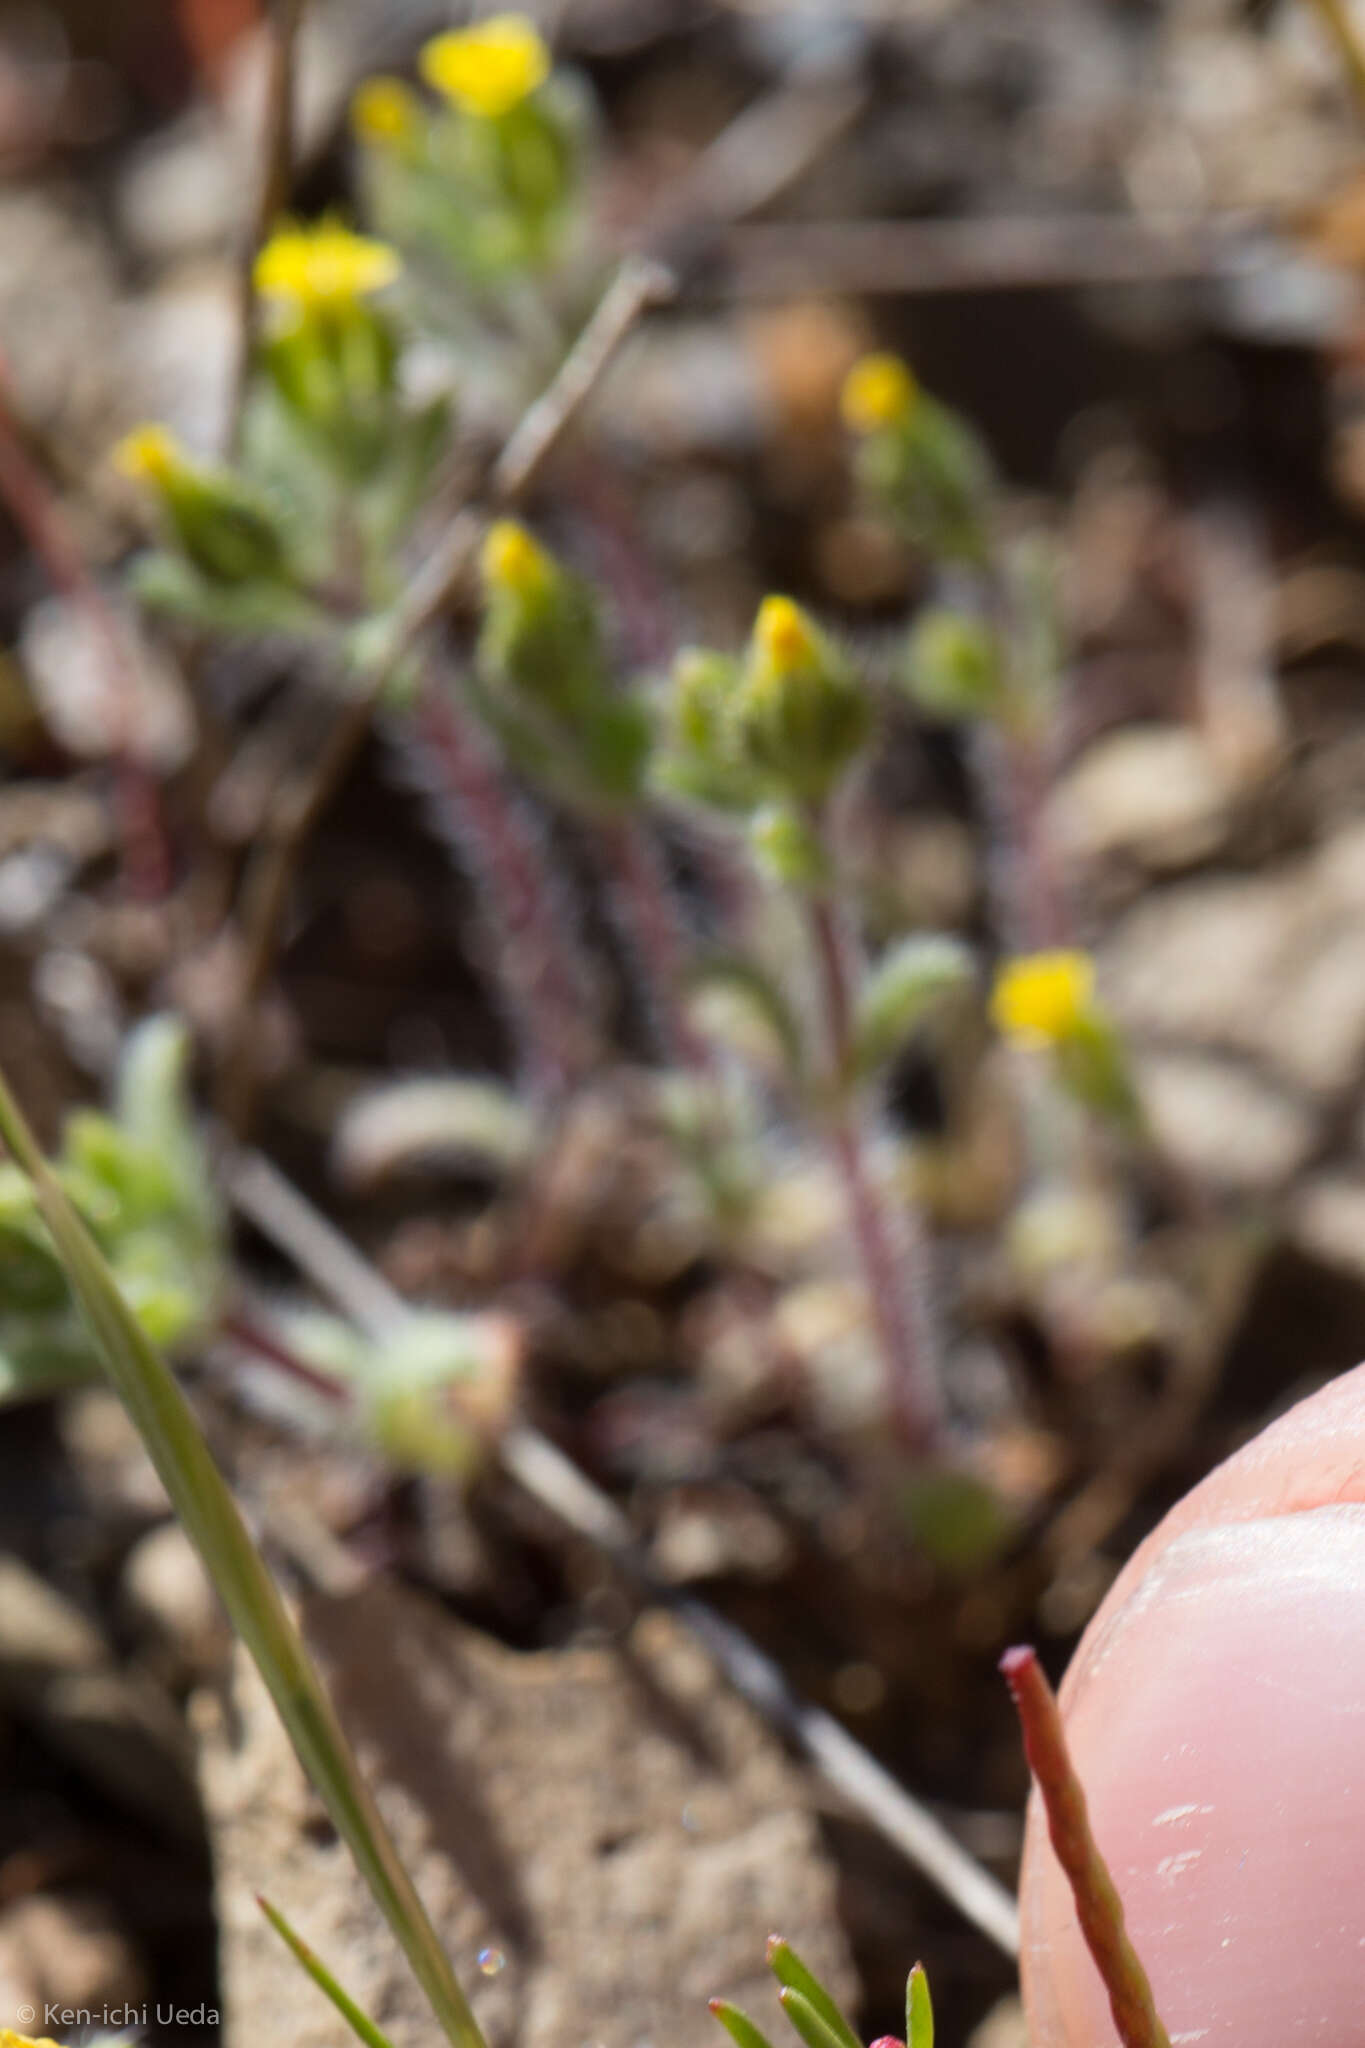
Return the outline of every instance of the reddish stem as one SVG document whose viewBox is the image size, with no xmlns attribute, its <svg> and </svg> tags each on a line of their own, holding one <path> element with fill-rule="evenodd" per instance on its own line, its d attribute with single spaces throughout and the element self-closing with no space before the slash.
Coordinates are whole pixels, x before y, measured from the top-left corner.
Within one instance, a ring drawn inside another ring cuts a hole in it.
<svg viewBox="0 0 1365 2048">
<path fill-rule="evenodd" d="M 1090 1830 L 1085 1796 L 1068 1751 L 1058 1705 L 1031 1645 L 1007 1649 L 999 1666 L 1008 1683 L 1020 1721 L 1028 1763 L 1045 1810 L 1052 1845 L 1072 1890 L 1082 1933 L 1105 1986 L 1117 2031 L 1125 2048 L 1170 2048 L 1169 2038 L 1155 2010 L 1150 1982 L 1126 1932 L 1121 1900 Z"/>
<path fill-rule="evenodd" d="M 138 675 L 122 626 L 88 568 L 49 481 L 29 453 L 9 402 L 7 367 L 0 356 L 0 494 L 53 584 L 79 609 L 115 688 L 120 727 L 115 746 L 117 767 L 116 800 L 124 878 L 132 894 L 151 901 L 165 895 L 170 879 L 170 856 L 164 840 L 154 779 L 132 754 L 131 739 Z"/>
<path fill-rule="evenodd" d="M 830 1138 L 831 1151 L 845 1191 L 851 1227 L 876 1328 L 897 1427 L 906 1447 L 921 1453 L 937 1436 L 939 1403 L 933 1381 L 930 1336 L 922 1318 L 916 1244 L 907 1242 L 898 1261 L 895 1230 L 867 1155 L 863 1128 L 855 1105 L 848 1099 L 853 1055 L 853 989 L 848 944 L 831 897 L 820 896 L 809 902 L 809 927 L 819 978 L 836 1107 Z M 907 1213 L 904 1236 L 917 1221 Z"/>
<path fill-rule="evenodd" d="M 229 1310 L 222 1317 L 219 1326 L 223 1335 L 265 1360 L 298 1383 L 336 1403 L 347 1403 L 351 1398 L 350 1391 L 341 1381 L 304 1361 L 273 1331 L 260 1323 L 244 1309 Z"/>
<path fill-rule="evenodd" d="M 572 913 L 563 888 L 548 867 L 536 826 L 504 782 L 486 743 L 437 685 L 426 685 L 410 719 L 424 778 L 440 806 L 442 817 L 487 896 L 498 972 L 530 1085 L 541 1094 L 558 1095 L 574 1085 L 592 1064 L 595 1050 L 586 973 L 576 955 L 572 935 Z"/>
<path fill-rule="evenodd" d="M 663 871 L 655 847 L 643 826 L 636 819 L 627 817 L 602 824 L 595 836 L 615 888 L 619 925 L 636 953 L 655 1029 L 665 1055 L 672 1064 L 704 1073 L 710 1065 L 707 1049 L 688 1020 L 684 1003 L 685 943 L 672 888 Z"/>
</svg>

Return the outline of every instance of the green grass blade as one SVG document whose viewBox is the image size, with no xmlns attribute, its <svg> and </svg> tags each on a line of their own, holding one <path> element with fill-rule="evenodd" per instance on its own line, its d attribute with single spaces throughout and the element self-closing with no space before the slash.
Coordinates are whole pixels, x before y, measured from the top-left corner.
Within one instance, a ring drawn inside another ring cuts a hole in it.
<svg viewBox="0 0 1365 2048">
<path fill-rule="evenodd" d="M 909 1974 L 906 1995 L 906 2048 L 934 2048 L 934 2021 L 927 1975 L 922 1964 L 916 1962 Z"/>
<path fill-rule="evenodd" d="M 714 1998 L 709 2001 L 708 2009 L 729 2034 L 738 2048 L 772 2048 L 762 2030 L 742 2010 L 726 2000 Z"/>
<path fill-rule="evenodd" d="M 808 2048 L 847 2048 L 843 2035 L 828 2024 L 823 2013 L 800 1991 L 785 1985 L 778 1995 L 789 2020 Z"/>
<path fill-rule="evenodd" d="M 319 1987 L 357 2037 L 369 2048 L 392 2048 L 392 2044 L 384 2033 L 343 1989 L 317 1955 L 300 1937 L 281 1913 L 264 1896 L 257 1894 L 257 1905 L 303 1969 Z"/>
<path fill-rule="evenodd" d="M 767 1963 L 780 1985 L 797 1993 L 814 2010 L 833 2037 L 838 2048 L 863 2048 L 859 2037 L 826 1989 L 788 1943 L 778 1936 L 770 1936 L 767 1945 Z"/>
<path fill-rule="evenodd" d="M 0 1074 L 0 1134 L 30 1180 L 76 1298 L 113 1384 L 136 1426 L 184 1527 L 201 1556 L 234 1627 L 261 1673 L 301 1762 L 399 1941 L 443 2029 L 456 2048 L 485 2048 L 484 2040 L 433 1927 L 389 1836 L 307 1650 L 219 1472 L 175 1377 L 127 1307 L 100 1252 L 54 1178 L 5 1080 Z"/>
</svg>

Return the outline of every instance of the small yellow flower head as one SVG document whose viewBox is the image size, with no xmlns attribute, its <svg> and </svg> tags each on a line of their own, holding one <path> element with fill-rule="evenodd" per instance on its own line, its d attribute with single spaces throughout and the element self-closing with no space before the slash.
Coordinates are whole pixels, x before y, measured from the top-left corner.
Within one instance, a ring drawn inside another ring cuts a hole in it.
<svg viewBox="0 0 1365 2048">
<path fill-rule="evenodd" d="M 187 466 L 184 452 L 169 430 L 157 423 L 146 423 L 132 430 L 117 443 L 111 458 L 118 472 L 133 481 L 163 486 Z M 0 2048 L 7 2048 L 6 2036 L 0 2031 Z"/>
<path fill-rule="evenodd" d="M 339 311 L 391 284 L 402 270 L 398 254 L 384 242 L 356 235 L 330 217 L 313 228 L 286 224 L 278 228 L 256 257 L 253 280 L 260 295 L 296 313 Z"/>
<path fill-rule="evenodd" d="M 911 413 L 918 397 L 918 386 L 913 374 L 900 357 L 890 353 L 873 353 L 863 357 L 853 365 L 843 384 L 840 401 L 841 413 L 846 427 L 854 434 L 864 436 L 905 423 Z"/>
<path fill-rule="evenodd" d="M 1090 957 L 1081 951 L 1057 950 L 1020 957 L 1004 964 L 997 975 L 991 1002 L 992 1019 L 1004 1036 L 1032 1044 L 1055 1044 L 1067 1039 L 1092 1009 L 1094 993 L 1094 968 Z"/>
<path fill-rule="evenodd" d="M 351 105 L 351 121 L 354 134 L 363 143 L 380 149 L 400 146 L 411 140 L 418 131 L 421 120 L 421 105 L 417 97 L 401 79 L 388 76 L 375 76 L 364 82 L 355 93 Z"/>
<path fill-rule="evenodd" d="M 47 2037 L 34 2038 L 26 2036 L 7 2028 L 0 2028 L 0 2048 L 59 2048 L 57 2044 Z"/>
<path fill-rule="evenodd" d="M 547 552 L 519 522 L 502 518 L 492 524 L 483 543 L 480 559 L 481 576 L 489 593 L 502 592 L 524 598 L 533 596 L 547 587 L 555 574 L 555 564 Z"/>
<path fill-rule="evenodd" d="M 821 645 L 818 632 L 808 615 L 790 597 L 771 595 L 762 600 L 753 629 L 754 652 L 769 672 L 778 677 L 790 675 L 820 659 Z"/>
<path fill-rule="evenodd" d="M 446 32 L 427 43 L 421 53 L 421 68 L 429 83 L 467 114 L 496 120 L 516 107 L 543 83 L 550 70 L 549 52 L 533 23 L 524 14 L 495 14 L 463 30 Z"/>
</svg>

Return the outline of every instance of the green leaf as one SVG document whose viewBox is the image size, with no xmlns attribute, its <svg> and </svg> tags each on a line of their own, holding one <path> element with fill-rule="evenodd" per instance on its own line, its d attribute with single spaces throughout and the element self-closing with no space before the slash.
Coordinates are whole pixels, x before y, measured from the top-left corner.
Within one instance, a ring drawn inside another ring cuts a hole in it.
<svg viewBox="0 0 1365 2048">
<path fill-rule="evenodd" d="M 786 995 L 775 979 L 749 957 L 716 953 L 699 961 L 689 976 L 691 997 L 703 1032 L 742 1052 L 747 1050 L 763 1066 L 778 1066 L 789 1080 L 799 1075 L 804 1063 L 800 1027 Z M 764 1055 L 776 1053 L 776 1059 Z"/>
<path fill-rule="evenodd" d="M 906 2048 L 934 2048 L 934 2021 L 927 1975 L 922 1963 L 915 1963 L 909 1974 L 906 1993 Z"/>
<path fill-rule="evenodd" d="M 321 1989 L 356 2036 L 369 2048 L 393 2048 L 389 2039 L 370 2017 L 352 2000 L 316 1954 L 299 1936 L 282 1914 L 264 1897 L 257 1894 L 257 1905 L 304 1970 Z"/>
<path fill-rule="evenodd" d="M 862 2048 L 859 2036 L 841 2012 L 830 1994 L 786 1941 L 774 1935 L 767 1942 L 767 1964 L 780 1984 L 812 2009 L 842 2048 Z M 812 2043 L 810 2048 L 824 2048 L 822 2043 Z"/>
<path fill-rule="evenodd" d="M 946 607 L 932 607 L 917 617 L 908 642 L 902 674 L 905 688 L 918 706 L 932 718 L 954 720 L 986 716 L 1000 708 L 1004 680 L 998 644 L 987 622 Z"/>
<path fill-rule="evenodd" d="M 829 2024 L 820 2010 L 799 1991 L 788 1987 L 779 1992 L 780 2001 L 789 2020 L 808 2048 L 849 2048 L 844 2034 Z"/>
<path fill-rule="evenodd" d="M 739 2008 L 728 2001 L 718 1998 L 709 2000 L 709 2010 L 730 2035 L 737 2048 L 771 2048 L 771 2044 L 760 2028 Z"/>
<path fill-rule="evenodd" d="M 302 1763 L 392 1928 L 449 2039 L 459 2048 L 485 2048 L 482 2036 L 437 1935 L 390 1838 L 303 1642 L 252 1539 L 175 1377 L 126 1304 L 98 1247 L 48 1167 L 14 1097 L 0 1075 L 0 1134 L 32 1184 L 98 1353 L 140 1434 L 184 1527 L 201 1556 L 234 1626 L 257 1665 Z"/>
<path fill-rule="evenodd" d="M 859 993 L 854 1024 L 854 1067 L 863 1076 L 885 1064 L 915 1028 L 945 999 L 968 984 L 974 971 L 971 953 L 963 943 L 945 935 L 917 935 L 906 938 L 887 950 L 867 977 Z"/>
</svg>

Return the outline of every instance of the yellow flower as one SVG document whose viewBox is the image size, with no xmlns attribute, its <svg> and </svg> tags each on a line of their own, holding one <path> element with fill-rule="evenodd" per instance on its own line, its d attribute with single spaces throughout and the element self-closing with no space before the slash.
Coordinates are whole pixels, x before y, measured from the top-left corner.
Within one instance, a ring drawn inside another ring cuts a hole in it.
<svg viewBox="0 0 1365 2048">
<path fill-rule="evenodd" d="M 997 1027 L 1005 1036 L 1029 1043 L 1059 1043 L 1071 1035 L 1092 1009 L 1094 993 L 1094 964 L 1083 951 L 1056 950 L 1024 956 L 1005 963 L 998 972 L 991 1001 L 991 1015 Z"/>
<path fill-rule="evenodd" d="M 421 117 L 421 102 L 401 79 L 388 76 L 375 76 L 364 82 L 354 94 L 351 105 L 352 130 L 361 142 L 380 148 L 403 144 L 411 140 L 419 128 Z"/>
<path fill-rule="evenodd" d="M 874 353 L 863 357 L 853 365 L 843 383 L 840 404 L 843 419 L 850 432 L 866 435 L 901 424 L 910 416 L 918 396 L 918 385 L 908 366 L 896 354 Z"/>
<path fill-rule="evenodd" d="M 753 631 L 754 652 L 769 672 L 777 676 L 789 675 L 819 659 L 822 651 L 818 631 L 807 614 L 789 596 L 769 595 L 760 604 Z"/>
<path fill-rule="evenodd" d="M 402 265 L 396 252 L 384 242 L 356 235 L 331 217 L 311 228 L 285 224 L 278 228 L 256 257 L 253 280 L 261 295 L 298 313 L 340 310 L 394 282 Z"/>
<path fill-rule="evenodd" d="M 480 559 L 482 577 L 487 589 L 505 591 L 521 597 L 531 596 L 543 589 L 554 579 L 555 565 L 547 552 L 519 522 L 502 518 L 492 524 L 483 543 Z"/>
<path fill-rule="evenodd" d="M 113 463 L 120 473 L 133 481 L 164 485 L 187 465 L 184 451 L 168 429 L 158 423 L 144 423 L 126 434 L 116 445 L 112 453 Z M 0 2048 L 8 2048 L 8 2040 L 0 2030 Z"/>
<path fill-rule="evenodd" d="M 31 2038 L 7 2028 L 0 2028 L 0 2048 L 59 2048 L 57 2044 L 48 2037 Z"/>
<path fill-rule="evenodd" d="M 439 35 L 424 46 L 420 61 L 425 78 L 466 113 L 489 119 L 501 118 L 542 85 L 550 70 L 549 52 L 533 23 L 524 15 L 509 13 L 491 16 L 464 29 Z"/>
</svg>

